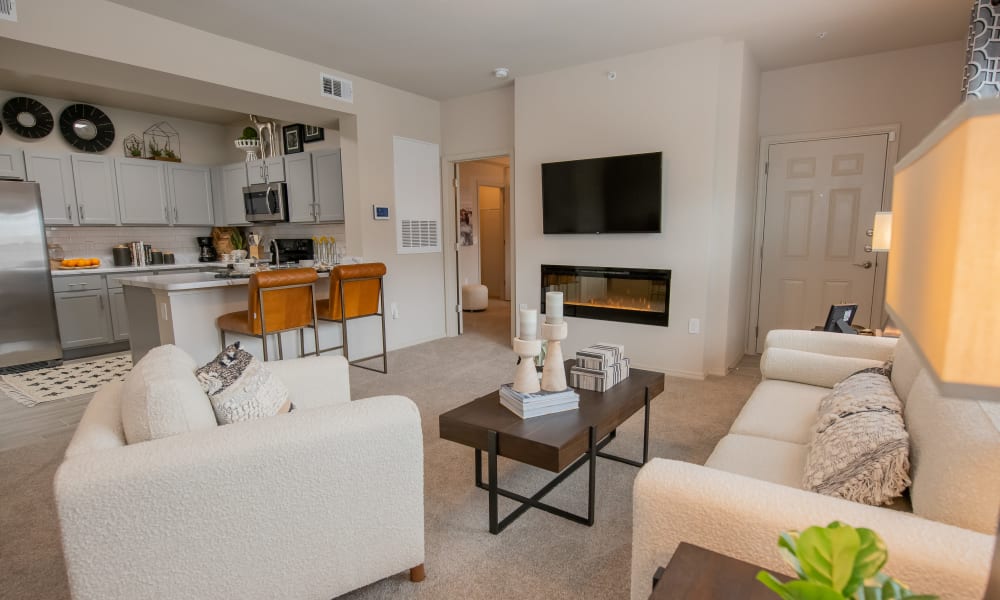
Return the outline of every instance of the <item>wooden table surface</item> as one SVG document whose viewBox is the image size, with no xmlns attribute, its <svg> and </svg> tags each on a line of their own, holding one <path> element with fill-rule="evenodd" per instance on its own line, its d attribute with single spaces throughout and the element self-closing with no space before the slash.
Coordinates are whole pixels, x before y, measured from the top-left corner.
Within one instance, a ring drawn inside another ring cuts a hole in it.
<svg viewBox="0 0 1000 600">
<path fill-rule="evenodd" d="M 778 596 L 755 578 L 761 567 L 686 543 L 680 543 L 648 600 L 721 600 L 725 599 L 758 600 L 775 600 Z M 776 575 L 781 581 L 789 581 L 788 576 Z M 774 552 L 779 551 L 775 545 Z"/>
<path fill-rule="evenodd" d="M 664 374 L 640 369 L 630 369 L 630 376 L 606 392 L 579 390 L 579 409 L 522 420 L 499 403 L 498 390 L 439 415 L 440 438 L 487 451 L 488 431 L 498 432 L 498 455 L 558 473 L 587 451 L 589 427 L 595 426 L 598 441 L 644 407 L 647 388 L 650 401 L 664 391 Z M 576 361 L 566 360 L 567 371 Z"/>
</svg>

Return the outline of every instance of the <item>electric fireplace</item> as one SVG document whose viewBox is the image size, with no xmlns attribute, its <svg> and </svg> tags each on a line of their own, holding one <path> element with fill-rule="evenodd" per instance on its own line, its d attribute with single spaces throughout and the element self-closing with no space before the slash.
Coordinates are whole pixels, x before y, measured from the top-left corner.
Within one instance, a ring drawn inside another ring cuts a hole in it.
<svg viewBox="0 0 1000 600">
<path fill-rule="evenodd" d="M 670 282 L 671 270 L 553 265 L 541 265 L 541 311 L 545 313 L 545 293 L 551 291 L 564 292 L 564 316 L 612 321 L 667 326 L 668 322 Z"/>
</svg>

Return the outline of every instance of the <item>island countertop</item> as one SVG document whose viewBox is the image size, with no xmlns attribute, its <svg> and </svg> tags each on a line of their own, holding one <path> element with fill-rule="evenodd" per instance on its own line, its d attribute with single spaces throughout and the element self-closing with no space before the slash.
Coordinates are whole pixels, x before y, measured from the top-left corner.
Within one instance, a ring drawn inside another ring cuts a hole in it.
<svg viewBox="0 0 1000 600">
<path fill-rule="evenodd" d="M 190 269 L 226 268 L 228 263 L 222 262 L 197 262 L 199 263 L 177 264 L 160 264 L 141 266 L 100 266 L 95 268 L 83 269 L 59 269 L 55 267 L 51 267 L 51 275 L 55 277 L 81 275 L 106 274 L 128 273 L 133 272 L 139 274 L 145 272 Z"/>
<path fill-rule="evenodd" d="M 176 291 L 221 288 L 235 286 L 247 286 L 250 278 L 217 278 L 214 273 L 182 273 L 180 274 L 145 275 L 117 278 L 121 285 L 155 290 Z M 328 278 L 330 273 L 324 272 L 317 273 L 320 278 Z"/>
</svg>

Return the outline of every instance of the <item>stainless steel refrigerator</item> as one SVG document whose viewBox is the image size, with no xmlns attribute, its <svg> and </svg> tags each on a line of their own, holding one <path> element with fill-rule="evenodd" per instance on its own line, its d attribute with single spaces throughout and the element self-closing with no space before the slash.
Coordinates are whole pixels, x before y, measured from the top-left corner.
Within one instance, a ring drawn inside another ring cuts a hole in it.
<svg viewBox="0 0 1000 600">
<path fill-rule="evenodd" d="M 54 300 L 46 239 L 41 208 L 40 188 L 37 183 L 0 180 L 0 369 L 21 365 L 58 363 L 63 357 Z"/>
</svg>

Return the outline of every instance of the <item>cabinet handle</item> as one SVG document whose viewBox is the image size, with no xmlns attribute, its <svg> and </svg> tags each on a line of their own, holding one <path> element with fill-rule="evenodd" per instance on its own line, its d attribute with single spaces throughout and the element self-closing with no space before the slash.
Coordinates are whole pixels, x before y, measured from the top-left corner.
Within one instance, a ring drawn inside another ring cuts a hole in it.
<svg viewBox="0 0 1000 600">
<path fill-rule="evenodd" d="M 66 205 L 67 219 L 71 221 L 72 219 L 72 210 L 70 205 Z"/>
<path fill-rule="evenodd" d="M 164 206 L 164 213 L 165 219 L 168 223 L 169 221 L 169 211 L 168 207 Z"/>
<path fill-rule="evenodd" d="M 102 313 L 105 309 L 103 295 L 99 295 L 98 297 L 99 303 L 99 309 Z"/>
<path fill-rule="evenodd" d="M 79 205 L 78 205 L 80 220 L 82 224 L 85 219 L 85 206 L 81 204 Z"/>
<path fill-rule="evenodd" d="M 179 214 L 178 209 L 175 205 L 174 210 L 174 221 L 175 223 L 179 222 Z"/>
</svg>

